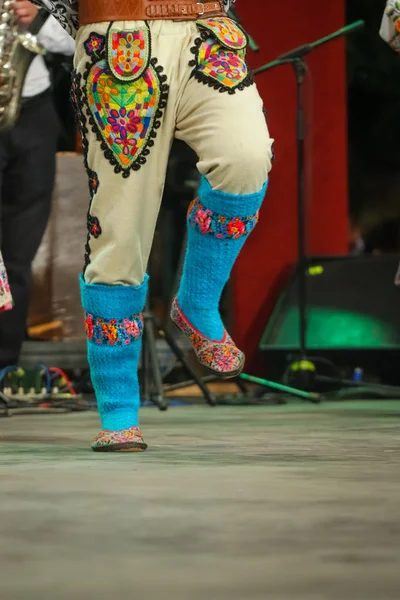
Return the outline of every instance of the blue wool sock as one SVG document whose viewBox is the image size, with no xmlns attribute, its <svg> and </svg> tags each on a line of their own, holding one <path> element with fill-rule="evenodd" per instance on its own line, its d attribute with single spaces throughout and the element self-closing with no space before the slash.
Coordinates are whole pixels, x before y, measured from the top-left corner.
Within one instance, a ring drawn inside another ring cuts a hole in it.
<svg viewBox="0 0 400 600">
<path fill-rule="evenodd" d="M 223 338 L 224 327 L 219 314 L 219 304 L 222 292 L 228 280 L 234 264 L 249 234 L 257 223 L 257 214 L 266 193 L 267 182 L 258 193 L 240 196 L 213 190 L 204 176 L 200 186 L 198 199 L 193 202 L 188 212 L 188 242 L 182 278 L 178 294 L 178 302 L 183 312 L 191 324 L 201 333 L 210 339 L 219 341 Z"/>
<path fill-rule="evenodd" d="M 113 286 L 86 284 L 81 276 L 80 284 L 82 304 L 86 314 L 86 332 L 88 340 L 88 357 L 92 382 L 95 390 L 98 408 L 103 430 L 119 430 L 138 425 L 138 416 L 140 401 L 138 378 L 138 366 L 141 348 L 143 326 L 140 314 L 145 304 L 147 292 L 147 277 L 139 287 L 117 285 Z"/>
</svg>

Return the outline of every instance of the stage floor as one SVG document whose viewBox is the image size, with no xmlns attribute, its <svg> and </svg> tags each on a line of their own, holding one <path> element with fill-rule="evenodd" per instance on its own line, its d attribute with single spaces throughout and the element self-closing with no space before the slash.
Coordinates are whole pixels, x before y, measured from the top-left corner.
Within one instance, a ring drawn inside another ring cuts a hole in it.
<svg viewBox="0 0 400 600">
<path fill-rule="evenodd" d="M 173 408 L 165 414 L 151 408 L 142 410 L 142 425 L 150 450 L 143 454 L 95 455 L 87 446 L 98 429 L 96 414 L 44 416 L 19 416 L 0 420 L 0 599 L 5 600 L 114 600 L 121 598 L 154 600 L 398 600 L 400 593 L 400 402 L 357 402 L 316 407 L 298 404 L 271 408 Z"/>
</svg>

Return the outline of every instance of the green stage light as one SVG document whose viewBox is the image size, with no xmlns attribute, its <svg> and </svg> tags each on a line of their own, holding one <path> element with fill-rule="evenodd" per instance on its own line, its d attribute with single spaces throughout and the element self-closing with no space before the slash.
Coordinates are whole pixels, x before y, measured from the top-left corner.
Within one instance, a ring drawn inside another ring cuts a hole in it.
<svg viewBox="0 0 400 600">
<path fill-rule="evenodd" d="M 308 312 L 307 337 L 307 348 L 312 349 L 364 349 L 399 348 L 399 333 L 390 324 L 367 315 L 330 308 L 309 307 Z M 260 350 L 294 350 L 299 347 L 299 315 L 296 307 L 291 307 L 286 313 L 273 320 L 267 328 L 260 343 Z"/>
</svg>

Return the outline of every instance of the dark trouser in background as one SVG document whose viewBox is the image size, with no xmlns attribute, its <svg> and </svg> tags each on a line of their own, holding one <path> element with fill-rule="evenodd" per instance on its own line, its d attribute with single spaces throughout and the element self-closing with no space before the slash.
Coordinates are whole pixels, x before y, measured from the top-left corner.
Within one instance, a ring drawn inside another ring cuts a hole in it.
<svg viewBox="0 0 400 600">
<path fill-rule="evenodd" d="M 39 247 L 49 219 L 55 175 L 56 154 L 59 126 L 50 91 L 23 101 L 21 113 L 15 127 L 10 131 L 0 135 L 0 244 L 15 305 L 12 311 L 0 315 L 0 367 L 17 364 L 21 347 L 26 335 L 26 323 L 29 305 L 32 262 Z"/>
</svg>

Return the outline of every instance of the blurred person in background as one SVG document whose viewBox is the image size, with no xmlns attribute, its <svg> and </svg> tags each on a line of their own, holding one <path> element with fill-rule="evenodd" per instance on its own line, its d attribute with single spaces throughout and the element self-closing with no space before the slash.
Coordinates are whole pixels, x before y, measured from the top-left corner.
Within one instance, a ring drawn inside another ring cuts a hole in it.
<svg viewBox="0 0 400 600">
<path fill-rule="evenodd" d="M 381 25 L 380 34 L 383 40 L 387 42 L 395 52 L 400 53 L 400 3 L 395 0 L 387 0 L 384 14 Z M 396 285 L 400 285 L 400 264 L 395 277 L 395 281 Z"/>
<path fill-rule="evenodd" d="M 0 315 L 0 368 L 18 363 L 21 347 L 26 335 L 26 322 L 29 304 L 31 279 L 31 265 L 39 247 L 49 219 L 55 176 L 57 143 L 59 132 L 59 122 L 53 105 L 50 74 L 43 56 L 39 55 L 32 60 L 23 88 L 21 111 L 15 126 L 10 130 L 0 134 L 0 244 L 15 305 L 12 311 Z M 75 43 L 54 18 L 49 16 L 37 36 L 38 42 L 49 52 L 73 56 Z M 29 29 L 39 10 L 27 0 L 16 0 L 13 7 L 20 25 Z"/>
<path fill-rule="evenodd" d="M 360 226 L 356 223 L 351 223 L 349 230 L 349 254 L 354 256 L 358 256 L 364 254 L 365 250 L 365 244 L 361 230 Z"/>
</svg>

